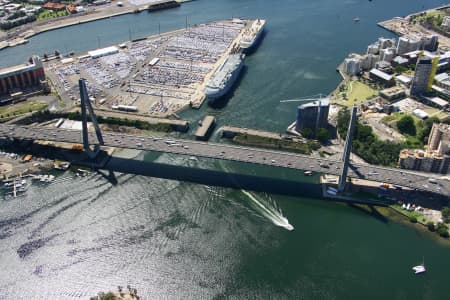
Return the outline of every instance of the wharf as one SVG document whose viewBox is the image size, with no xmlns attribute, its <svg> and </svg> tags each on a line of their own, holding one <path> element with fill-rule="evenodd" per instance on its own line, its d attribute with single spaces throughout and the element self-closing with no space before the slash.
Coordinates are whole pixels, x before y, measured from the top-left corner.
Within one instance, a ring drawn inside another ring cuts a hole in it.
<svg viewBox="0 0 450 300">
<path fill-rule="evenodd" d="M 237 47 L 249 20 L 231 19 L 196 25 L 182 29 L 129 41 L 113 46 L 77 54 L 67 58 L 49 60 L 45 62 L 46 72 L 55 91 L 71 106 L 73 101 L 77 101 L 78 93 L 78 78 L 82 77 L 86 79 L 92 91 L 100 99 L 96 103 L 97 108 L 105 110 L 119 110 L 132 111 L 144 116 L 165 117 L 189 108 L 199 108 L 205 101 L 205 87 L 214 72 L 223 62 L 232 50 Z"/>
<path fill-rule="evenodd" d="M 212 116 L 208 115 L 204 117 L 204 118 L 199 125 L 195 133 L 195 135 L 196 139 L 201 140 L 207 140 L 208 138 L 215 126 L 215 118 Z"/>
<path fill-rule="evenodd" d="M 239 134 L 246 135 L 256 136 L 266 138 L 280 140 L 287 138 L 283 135 L 284 134 L 252 129 L 245 128 L 230 126 L 224 126 L 220 128 L 223 137 L 232 138 Z"/>
</svg>

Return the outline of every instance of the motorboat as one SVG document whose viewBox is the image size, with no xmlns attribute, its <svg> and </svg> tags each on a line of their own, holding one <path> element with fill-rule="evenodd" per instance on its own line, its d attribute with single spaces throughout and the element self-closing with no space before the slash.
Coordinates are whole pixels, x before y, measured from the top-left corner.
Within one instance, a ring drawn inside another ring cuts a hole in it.
<svg viewBox="0 0 450 300">
<path fill-rule="evenodd" d="M 426 266 L 425 268 L 424 259 L 422 263 L 422 264 L 412 267 L 412 269 L 415 273 L 416 274 L 420 274 L 426 272 Z"/>
<path fill-rule="evenodd" d="M 426 269 L 424 265 L 417 265 L 419 266 L 415 266 L 412 268 L 415 272 L 415 274 L 418 274 L 426 272 Z"/>
</svg>

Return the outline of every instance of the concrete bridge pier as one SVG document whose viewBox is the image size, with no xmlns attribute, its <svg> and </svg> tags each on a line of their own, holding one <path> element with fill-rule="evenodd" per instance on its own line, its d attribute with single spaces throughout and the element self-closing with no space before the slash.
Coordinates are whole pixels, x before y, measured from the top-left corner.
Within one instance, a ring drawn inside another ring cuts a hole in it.
<svg viewBox="0 0 450 300">
<path fill-rule="evenodd" d="M 89 157 L 89 158 L 94 159 L 97 157 L 100 151 L 100 146 L 104 144 L 103 138 L 97 120 L 95 116 L 94 111 L 90 102 L 86 86 L 85 79 L 80 79 L 79 84 L 81 104 L 82 126 L 82 130 L 83 146 L 85 151 Z M 94 149 L 91 149 L 89 141 L 89 137 L 87 122 L 87 115 L 86 106 L 87 108 L 93 125 L 95 129 L 96 137 L 97 135 L 98 144 L 94 144 Z"/>
<path fill-rule="evenodd" d="M 349 126 L 347 133 L 342 160 L 343 164 L 341 169 L 342 171 L 340 177 L 339 176 L 338 191 L 340 192 L 344 191 L 345 188 L 348 171 L 349 162 L 350 158 L 352 141 L 353 137 L 354 129 L 356 122 L 357 116 L 357 106 L 353 106 Z"/>
</svg>

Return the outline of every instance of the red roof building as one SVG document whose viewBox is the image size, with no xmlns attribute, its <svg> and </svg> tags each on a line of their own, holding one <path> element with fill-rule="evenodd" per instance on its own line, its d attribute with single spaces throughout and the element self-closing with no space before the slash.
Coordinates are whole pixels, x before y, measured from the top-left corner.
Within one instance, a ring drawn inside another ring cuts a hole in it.
<svg viewBox="0 0 450 300">
<path fill-rule="evenodd" d="M 60 11 L 65 9 L 67 7 L 63 4 L 50 2 L 46 2 L 42 7 L 45 9 L 46 9 L 54 11 Z"/>
<path fill-rule="evenodd" d="M 77 10 L 75 5 L 71 4 L 70 4 L 66 6 L 67 11 L 72 14 L 78 13 L 77 12 Z"/>
</svg>

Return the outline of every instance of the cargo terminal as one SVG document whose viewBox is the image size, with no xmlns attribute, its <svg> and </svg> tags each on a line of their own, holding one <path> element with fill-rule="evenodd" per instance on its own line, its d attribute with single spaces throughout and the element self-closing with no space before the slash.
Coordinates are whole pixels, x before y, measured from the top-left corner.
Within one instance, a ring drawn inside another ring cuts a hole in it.
<svg viewBox="0 0 450 300">
<path fill-rule="evenodd" d="M 63 58 L 56 57 L 45 62 L 46 74 L 51 80 L 54 89 L 65 99 L 71 99 L 75 105 L 79 101 L 77 81 L 81 77 L 86 79 L 89 95 L 97 110 L 110 111 L 131 112 L 135 114 L 157 117 L 168 117 L 181 110 L 188 108 L 199 108 L 205 100 L 205 86 L 214 72 L 224 61 L 232 49 L 238 47 L 239 43 L 246 28 L 252 24 L 249 20 L 233 19 L 193 26 L 167 33 L 125 42 L 117 46 L 110 46 Z"/>
</svg>

